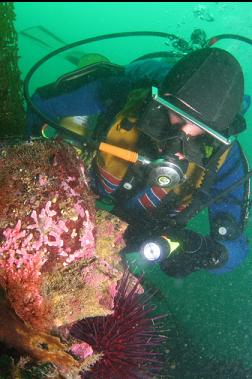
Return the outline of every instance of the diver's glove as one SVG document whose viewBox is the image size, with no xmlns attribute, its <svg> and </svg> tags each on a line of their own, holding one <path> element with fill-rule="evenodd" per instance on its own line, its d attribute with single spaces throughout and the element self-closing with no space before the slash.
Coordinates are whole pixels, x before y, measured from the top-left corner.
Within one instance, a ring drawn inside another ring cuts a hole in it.
<svg viewBox="0 0 252 379">
<path fill-rule="evenodd" d="M 181 230 L 176 232 L 175 232 L 171 238 L 164 236 L 146 241 L 141 245 L 140 252 L 143 257 L 148 260 L 154 262 L 159 262 L 162 270 L 169 275 L 175 277 L 183 277 L 199 269 L 212 269 L 223 266 L 227 259 L 227 252 L 224 246 L 208 237 L 205 237 L 195 232 L 188 230 Z"/>
</svg>

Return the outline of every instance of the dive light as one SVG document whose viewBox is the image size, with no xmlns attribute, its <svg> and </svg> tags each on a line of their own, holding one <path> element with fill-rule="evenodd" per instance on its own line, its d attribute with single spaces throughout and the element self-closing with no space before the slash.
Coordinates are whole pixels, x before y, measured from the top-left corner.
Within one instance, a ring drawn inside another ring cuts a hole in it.
<svg viewBox="0 0 252 379">
<path fill-rule="evenodd" d="M 146 241 L 141 245 L 140 249 L 140 253 L 143 259 L 153 263 L 161 262 L 166 259 L 173 254 L 173 252 L 180 246 L 179 242 L 175 241 L 171 241 L 168 237 L 164 236 L 155 239 L 151 239 Z"/>
</svg>

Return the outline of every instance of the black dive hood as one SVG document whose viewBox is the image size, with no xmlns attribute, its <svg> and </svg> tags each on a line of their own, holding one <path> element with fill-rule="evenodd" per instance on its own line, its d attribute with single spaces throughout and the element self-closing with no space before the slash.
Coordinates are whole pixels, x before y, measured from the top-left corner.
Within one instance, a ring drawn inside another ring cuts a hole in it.
<svg viewBox="0 0 252 379">
<path fill-rule="evenodd" d="M 240 110 L 244 93 L 244 79 L 242 70 L 240 65 L 236 58 L 225 50 L 214 47 L 209 47 L 197 50 L 185 56 L 174 65 L 161 85 L 160 94 L 165 98 L 167 93 L 171 99 L 171 103 L 173 98 L 180 102 L 180 106 L 218 132 L 226 132 L 237 114 Z"/>
<path fill-rule="evenodd" d="M 28 105 L 49 125 L 56 129 L 59 133 L 63 133 L 84 145 L 88 144 L 96 146 L 96 141 L 76 134 L 71 131 L 66 129 L 54 120 L 50 119 L 46 114 L 42 113 L 38 107 L 33 103 L 29 89 L 31 80 L 34 74 L 42 65 L 53 57 L 75 47 L 91 44 L 95 42 L 105 40 L 117 38 L 128 37 L 147 36 L 161 38 L 172 43 L 172 45 L 178 53 L 169 51 L 163 51 L 146 54 L 134 60 L 135 61 L 148 58 L 155 58 L 166 57 L 168 58 L 176 56 L 180 58 L 189 53 L 193 52 L 193 50 L 188 42 L 180 38 L 173 34 L 159 32 L 145 31 L 140 31 L 136 32 L 125 32 L 102 35 L 81 40 L 52 51 L 36 63 L 29 71 L 24 80 L 24 95 Z M 242 41 L 252 45 L 252 40 L 245 37 L 233 34 L 223 34 L 213 37 L 209 41 L 204 41 L 202 47 L 209 47 L 213 45 L 221 39 L 234 39 Z M 89 65 L 81 70 L 76 70 L 66 75 L 66 76 L 77 75 L 84 73 L 85 75 L 85 70 L 92 70 L 93 65 Z M 106 69 L 106 62 L 102 63 Z M 114 66 L 111 64 L 107 66 Z M 166 41 L 165 44 L 169 45 Z"/>
</svg>

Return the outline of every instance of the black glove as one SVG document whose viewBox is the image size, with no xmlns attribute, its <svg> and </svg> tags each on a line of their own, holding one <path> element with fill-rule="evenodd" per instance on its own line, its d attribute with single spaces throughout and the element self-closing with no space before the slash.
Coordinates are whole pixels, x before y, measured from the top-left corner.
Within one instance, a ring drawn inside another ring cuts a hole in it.
<svg viewBox="0 0 252 379">
<path fill-rule="evenodd" d="M 183 277 L 197 270 L 206 268 L 208 269 L 220 267 L 227 261 L 227 252 L 224 246 L 208 237 L 205 237 L 195 232 L 188 230 L 180 230 L 182 231 L 175 232 L 172 239 L 176 238 L 176 240 L 180 242 L 180 246 L 162 262 L 160 264 L 161 269 L 170 276 L 177 277 Z"/>
</svg>

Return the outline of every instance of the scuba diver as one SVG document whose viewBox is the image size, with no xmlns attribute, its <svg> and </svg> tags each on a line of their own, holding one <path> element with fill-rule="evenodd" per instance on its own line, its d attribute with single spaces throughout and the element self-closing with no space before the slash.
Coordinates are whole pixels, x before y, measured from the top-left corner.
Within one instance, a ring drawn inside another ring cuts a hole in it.
<svg viewBox="0 0 252 379">
<path fill-rule="evenodd" d="M 74 80 L 70 87 L 69 81 L 63 81 L 58 87 L 47 85 L 37 90 L 32 99 L 38 109 L 69 130 L 75 130 L 78 135 L 92 134 L 100 143 L 97 148 L 90 172 L 92 189 L 104 203 L 111 207 L 110 211 L 129 223 L 126 231 L 127 251 L 139 251 L 144 259 L 159 263 L 161 268 L 167 275 L 180 278 L 200 269 L 205 269 L 215 274 L 220 274 L 231 271 L 243 262 L 248 252 L 248 242 L 244 232 L 248 217 L 249 199 L 249 182 L 242 179 L 248 174 L 248 165 L 240 144 L 234 136 L 245 130 L 246 124 L 243 116 L 244 82 L 242 69 L 235 57 L 223 49 L 212 47 L 204 47 L 186 54 L 172 67 L 164 60 L 148 59 L 136 61 L 119 70 L 106 62 L 111 69 L 106 71 L 106 75 L 92 75 L 92 80 Z M 205 207 L 208 207 L 209 235 L 205 236 L 188 228 L 187 223 Z M 40 136 L 47 126 L 40 115 L 30 109 L 28 116 L 29 135 Z M 240 179 L 240 185 L 233 187 Z"/>
</svg>

